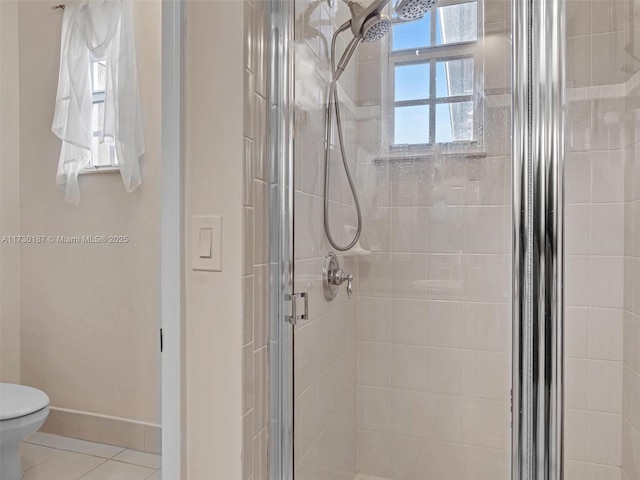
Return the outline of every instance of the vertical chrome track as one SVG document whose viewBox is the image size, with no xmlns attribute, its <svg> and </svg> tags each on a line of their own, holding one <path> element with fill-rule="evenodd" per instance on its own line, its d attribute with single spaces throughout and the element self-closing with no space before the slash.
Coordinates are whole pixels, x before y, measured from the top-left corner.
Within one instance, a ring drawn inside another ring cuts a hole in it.
<svg viewBox="0 0 640 480">
<path fill-rule="evenodd" d="M 513 275 L 513 359 L 512 402 L 512 480 L 531 479 L 528 462 L 530 457 L 529 433 L 531 429 L 529 414 L 531 409 L 527 401 L 531 396 L 529 389 L 531 382 L 527 359 L 531 349 L 527 342 L 530 336 L 526 319 L 530 318 L 527 282 L 530 266 L 528 260 L 531 249 L 528 243 L 531 221 L 527 214 L 530 210 L 529 127 L 530 121 L 529 114 L 529 54 L 530 16 L 528 0 L 515 0 L 512 5 L 512 147 L 513 169 L 512 189 L 513 243 L 512 249 Z"/>
<path fill-rule="evenodd" d="M 266 22 L 271 26 L 268 44 L 269 74 L 269 99 L 270 175 L 269 198 L 270 284 L 270 411 L 269 480 L 293 480 L 293 393 L 294 389 L 293 362 L 293 327 L 284 320 L 289 313 L 288 295 L 294 293 L 294 167 L 293 145 L 294 99 L 294 2 L 290 0 L 268 0 Z"/>
<path fill-rule="evenodd" d="M 515 0 L 513 4 L 512 24 L 513 36 L 513 79 L 512 83 L 513 111 L 513 304 L 514 321 L 512 415 L 513 422 L 512 480 L 562 480 L 563 476 L 563 280 L 564 245 L 563 238 L 564 97 L 564 0 Z"/>
</svg>

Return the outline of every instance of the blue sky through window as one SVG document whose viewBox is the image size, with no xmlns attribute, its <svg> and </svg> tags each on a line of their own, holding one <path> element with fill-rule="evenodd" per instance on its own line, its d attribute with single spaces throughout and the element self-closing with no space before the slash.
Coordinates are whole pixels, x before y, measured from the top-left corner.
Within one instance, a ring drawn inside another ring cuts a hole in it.
<svg viewBox="0 0 640 480">
<path fill-rule="evenodd" d="M 395 128 L 394 143 L 399 144 L 423 144 L 429 142 L 429 106 L 425 105 L 416 106 L 398 107 L 395 110 Z"/>
<path fill-rule="evenodd" d="M 430 34 L 431 14 L 427 13 L 421 20 L 410 22 L 396 23 L 393 28 L 393 43 L 392 47 L 394 51 L 422 48 L 430 46 Z"/>
<path fill-rule="evenodd" d="M 476 2 L 462 4 L 434 9 L 418 21 L 394 24 L 392 47 L 393 51 L 420 49 L 431 46 L 431 15 L 436 15 L 435 22 L 434 45 L 443 45 L 443 27 L 442 8 L 448 8 L 445 27 L 446 43 L 473 40 L 477 37 L 477 31 L 469 26 L 476 23 Z M 437 97 L 472 94 L 473 86 L 473 58 L 444 62 L 436 62 L 435 88 Z M 430 97 L 430 63 L 398 65 L 395 68 L 395 101 L 427 99 Z M 414 144 L 429 143 L 428 130 L 429 126 L 428 105 L 418 109 L 408 110 L 409 107 L 396 107 L 394 114 L 396 118 L 395 127 L 394 144 Z M 456 138 L 469 140 L 467 128 L 453 125 L 454 120 L 458 122 L 460 109 L 453 104 L 441 104 L 436 107 L 435 113 L 436 129 L 435 127 L 436 143 L 454 142 L 454 135 L 460 137 L 459 132 L 463 130 L 465 138 Z M 452 20 L 456 25 L 449 25 Z M 466 32 L 460 32 L 463 27 Z M 463 118 L 463 123 L 469 123 Z"/>
<path fill-rule="evenodd" d="M 395 101 L 416 100 L 429 98 L 430 92 L 430 63 L 422 63 L 420 64 L 399 65 L 395 67 Z"/>
</svg>

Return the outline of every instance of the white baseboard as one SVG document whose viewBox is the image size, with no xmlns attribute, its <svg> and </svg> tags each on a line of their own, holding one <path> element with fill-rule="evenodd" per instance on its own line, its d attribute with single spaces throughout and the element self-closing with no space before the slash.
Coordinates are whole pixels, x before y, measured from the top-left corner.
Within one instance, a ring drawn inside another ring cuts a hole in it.
<svg viewBox="0 0 640 480">
<path fill-rule="evenodd" d="M 139 421 L 59 408 L 52 405 L 48 418 L 39 431 L 43 432 L 73 438 L 112 445 L 155 454 L 161 454 L 162 428 L 158 425 Z"/>
</svg>

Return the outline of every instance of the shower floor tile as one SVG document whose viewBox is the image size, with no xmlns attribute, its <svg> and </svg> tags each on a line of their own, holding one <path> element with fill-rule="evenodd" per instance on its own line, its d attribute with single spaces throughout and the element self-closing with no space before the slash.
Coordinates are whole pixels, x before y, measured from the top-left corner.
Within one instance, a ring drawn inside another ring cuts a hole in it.
<svg viewBox="0 0 640 480">
<path fill-rule="evenodd" d="M 20 451 L 24 472 L 24 480 L 161 480 L 161 460 L 160 456 L 92 442 L 88 442 L 50 434 L 36 433 L 20 443 Z"/>
</svg>

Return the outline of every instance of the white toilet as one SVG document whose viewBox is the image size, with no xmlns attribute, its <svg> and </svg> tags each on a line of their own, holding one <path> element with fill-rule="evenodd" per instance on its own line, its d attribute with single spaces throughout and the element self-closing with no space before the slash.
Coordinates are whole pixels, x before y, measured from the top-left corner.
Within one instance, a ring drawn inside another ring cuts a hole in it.
<svg viewBox="0 0 640 480">
<path fill-rule="evenodd" d="M 28 435 L 38 430 L 44 423 L 49 413 L 49 398 L 44 392 L 31 387 L 6 383 L 0 383 L 0 480 L 22 480 L 22 470 L 18 447 L 19 442 Z"/>
</svg>

